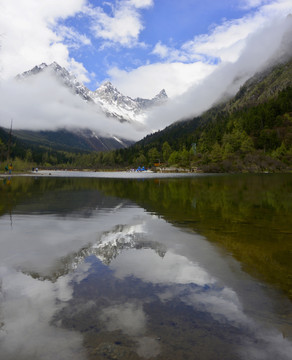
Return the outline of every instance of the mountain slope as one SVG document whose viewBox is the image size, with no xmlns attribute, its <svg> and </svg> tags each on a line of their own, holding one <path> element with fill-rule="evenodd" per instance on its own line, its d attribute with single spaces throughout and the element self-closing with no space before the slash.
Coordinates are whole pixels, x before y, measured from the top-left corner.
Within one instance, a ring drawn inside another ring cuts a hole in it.
<svg viewBox="0 0 292 360">
<path fill-rule="evenodd" d="M 257 105 L 265 102 L 277 96 L 279 92 L 292 85 L 292 59 L 286 63 L 277 65 L 257 74 L 254 76 L 244 84 L 236 95 L 233 100 L 226 104 L 226 108 L 231 111 L 238 110 L 244 107 Z"/>
<path fill-rule="evenodd" d="M 125 139 L 121 139 L 114 137 L 101 137 L 95 134 L 95 132 L 90 130 L 79 130 L 69 131 L 65 129 L 63 129 L 56 131 L 41 131 L 19 130 L 14 130 L 12 134 L 28 145 L 42 146 L 56 150 L 73 151 L 105 151 L 128 147 L 130 145 L 134 142 Z"/>
<path fill-rule="evenodd" d="M 75 76 L 69 73 L 66 69 L 55 62 L 51 63 L 53 64 L 48 65 L 44 63 L 37 65 L 32 69 L 20 74 L 15 78 L 25 81 L 25 80 L 32 76 L 36 76 L 41 73 L 45 72 L 49 73 L 57 78 L 62 84 L 71 89 L 74 93 L 79 95 L 82 98 L 87 101 L 92 101 L 90 95 L 90 91 L 81 83 L 77 80 Z"/>
<path fill-rule="evenodd" d="M 246 82 L 241 88 L 234 98 L 225 103 L 219 104 L 198 117 L 185 121 L 177 122 L 169 126 L 165 129 L 157 133 L 148 136 L 139 142 L 138 144 L 151 143 L 151 139 L 155 139 L 157 142 L 160 137 L 166 138 L 170 135 L 176 137 L 177 140 L 185 135 L 189 135 L 190 131 L 194 131 L 199 126 L 213 121 L 217 118 L 223 117 L 223 115 L 231 114 L 239 110 L 259 105 L 277 97 L 280 92 L 285 89 L 292 86 L 292 59 L 285 64 L 281 64 L 257 74 Z"/>
<path fill-rule="evenodd" d="M 220 162 L 238 164 L 250 154 L 256 154 L 257 157 L 268 156 L 276 161 L 280 160 L 290 167 L 292 163 L 292 59 L 286 62 L 270 68 L 256 75 L 245 83 L 233 99 L 215 106 L 198 117 L 188 120 L 174 123 L 163 130 L 147 136 L 130 148 L 120 152 L 124 160 L 133 163 L 139 162 L 141 152 L 146 157 L 142 160 L 151 166 L 151 158 L 161 159 L 171 164 L 189 164 L 192 157 L 188 151 L 195 152 L 200 155 L 196 162 L 202 165 Z M 166 142 L 171 146 L 166 152 L 162 145 Z M 278 162 L 276 166 L 283 166 Z M 169 154 L 174 155 L 170 158 Z"/>
</svg>

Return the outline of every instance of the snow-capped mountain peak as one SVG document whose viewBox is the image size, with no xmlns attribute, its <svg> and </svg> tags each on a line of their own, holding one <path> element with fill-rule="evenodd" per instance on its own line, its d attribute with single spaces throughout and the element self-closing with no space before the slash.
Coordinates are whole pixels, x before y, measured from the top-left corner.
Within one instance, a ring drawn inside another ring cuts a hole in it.
<svg viewBox="0 0 292 360">
<path fill-rule="evenodd" d="M 104 91 L 104 92 L 108 92 L 117 91 L 117 90 L 110 81 L 107 81 L 103 83 L 97 90 Z"/>
<path fill-rule="evenodd" d="M 139 123 L 143 123 L 146 117 L 146 112 L 149 108 L 163 104 L 168 98 L 164 89 L 152 99 L 148 99 L 138 98 L 134 99 L 121 93 L 115 88 L 111 82 L 107 81 L 102 84 L 97 90 L 93 91 L 89 90 L 85 85 L 78 81 L 76 77 L 66 69 L 55 62 L 47 66 L 46 62 L 36 66 L 30 70 L 23 73 L 17 76 L 18 79 L 25 79 L 31 76 L 35 76 L 42 72 L 51 72 L 62 84 L 70 89 L 74 93 L 78 95 L 87 102 L 95 103 L 106 115 L 117 119 L 122 122 Z"/>
<path fill-rule="evenodd" d="M 82 97 L 86 101 L 92 101 L 92 100 L 89 94 L 90 90 L 80 82 L 78 81 L 76 77 L 65 68 L 60 66 L 58 63 L 54 62 L 48 65 L 44 63 L 37 65 L 33 68 L 17 76 L 17 79 L 24 80 L 32 76 L 35 76 L 41 73 L 48 72 L 52 75 L 56 77 L 61 84 L 69 88 L 73 93 L 77 94 Z"/>
<path fill-rule="evenodd" d="M 165 89 L 162 89 L 154 98 L 154 99 L 161 100 L 165 101 L 168 97 L 166 92 Z"/>
<path fill-rule="evenodd" d="M 67 77 L 71 77 L 69 72 L 64 68 L 59 65 L 58 63 L 54 62 L 48 65 L 45 63 L 39 64 L 41 65 L 36 65 L 35 67 L 30 70 L 26 71 L 23 73 L 17 76 L 17 78 L 24 78 L 28 77 L 32 75 L 35 75 L 41 72 L 50 70 L 55 72 L 58 73 L 63 76 L 66 75 Z"/>
<path fill-rule="evenodd" d="M 143 122 L 144 115 L 141 110 L 142 110 L 139 103 L 131 98 L 122 94 L 109 82 L 105 82 L 95 91 L 91 93 L 91 97 L 96 104 L 100 105 L 102 109 L 107 115 L 112 116 L 117 118 L 121 121 L 134 121 Z"/>
</svg>

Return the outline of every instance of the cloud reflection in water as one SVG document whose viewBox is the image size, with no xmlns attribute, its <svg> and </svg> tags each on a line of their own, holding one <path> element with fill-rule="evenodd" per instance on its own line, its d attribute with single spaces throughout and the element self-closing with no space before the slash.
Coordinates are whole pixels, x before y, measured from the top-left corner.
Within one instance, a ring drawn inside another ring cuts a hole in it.
<svg viewBox="0 0 292 360">
<path fill-rule="evenodd" d="M 221 256 L 197 234 L 185 232 L 152 215 L 145 213 L 143 209 L 121 207 L 112 212 L 87 219 L 79 219 L 33 216 L 26 219 L 18 219 L 11 234 L 4 232 L 4 240 L 1 240 L 3 265 L 0 269 L 0 275 L 2 280 L 0 318 L 4 325 L 0 328 L 1 360 L 15 358 L 15 354 L 21 354 L 18 359 L 67 359 L 83 359 L 84 344 L 88 342 L 88 332 L 92 336 L 96 348 L 100 345 L 115 341 L 115 335 L 122 339 L 125 344 L 130 338 L 135 345 L 127 345 L 141 357 L 148 358 L 173 352 L 169 359 L 178 355 L 178 348 L 170 342 L 177 341 L 184 350 L 192 352 L 205 345 L 204 351 L 210 355 L 216 353 L 216 344 L 220 345 L 221 352 L 229 351 L 225 358 L 230 360 L 235 354 L 243 359 L 275 359 L 288 360 L 292 351 L 291 342 L 274 329 L 266 329 L 245 313 L 244 306 L 236 291 L 223 281 L 225 276 L 218 277 L 210 262 Z M 30 229 L 37 223 L 45 225 L 46 235 L 29 231 L 25 234 L 24 229 Z M 210 334 L 209 343 L 201 343 L 204 334 Z M 202 338 L 193 338 L 191 344 L 188 336 L 197 335 L 196 330 Z M 26 251 L 15 252 L 17 247 Z M 58 271 L 53 271 L 57 263 Z M 49 241 L 53 236 L 54 242 Z"/>
<path fill-rule="evenodd" d="M 82 345 L 82 336 L 77 332 L 69 332 L 64 329 L 51 326 L 50 322 L 55 312 L 60 310 L 72 296 L 72 289 L 69 284 L 68 279 L 60 278 L 55 284 L 48 281 L 41 281 L 19 272 L 4 267 L 0 267 L 0 273 L 2 284 L 1 315 L 4 324 L 0 330 L 0 340 L 1 348 L 0 359 L 52 359 L 72 359 L 81 360 L 86 358 Z"/>
</svg>

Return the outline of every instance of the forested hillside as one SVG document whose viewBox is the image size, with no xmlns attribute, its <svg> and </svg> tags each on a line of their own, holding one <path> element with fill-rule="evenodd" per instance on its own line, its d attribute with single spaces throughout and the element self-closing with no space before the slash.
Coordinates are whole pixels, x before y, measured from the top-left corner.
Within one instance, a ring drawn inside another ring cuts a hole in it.
<svg viewBox="0 0 292 360">
<path fill-rule="evenodd" d="M 9 132 L 10 131 L 0 128 L 0 163 L 2 163 L 1 169 L 2 171 L 7 162 L 12 162 L 16 166 L 16 170 L 19 170 L 41 165 L 48 166 L 69 163 L 76 154 L 69 152 L 58 150 L 44 142 L 42 146 L 31 141 L 25 141 L 12 134 L 10 137 Z"/>
<path fill-rule="evenodd" d="M 186 167 L 191 166 L 198 167 L 205 171 L 262 171 L 266 170 L 275 171 L 287 169 L 292 165 L 292 61 L 275 67 L 250 79 L 239 91 L 235 97 L 226 103 L 220 104 L 214 107 L 200 116 L 190 120 L 176 123 L 161 131 L 148 136 L 130 148 L 119 152 L 125 162 L 137 164 L 145 162 L 151 163 L 158 160 L 168 165 L 174 165 Z"/>
</svg>

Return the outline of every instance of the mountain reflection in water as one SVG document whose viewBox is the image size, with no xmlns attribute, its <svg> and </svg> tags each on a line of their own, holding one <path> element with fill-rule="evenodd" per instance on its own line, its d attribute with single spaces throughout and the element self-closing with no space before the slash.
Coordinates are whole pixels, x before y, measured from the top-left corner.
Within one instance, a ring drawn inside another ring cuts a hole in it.
<svg viewBox="0 0 292 360">
<path fill-rule="evenodd" d="M 291 359 L 292 348 L 291 337 L 291 302 L 277 290 L 243 272 L 241 265 L 220 247 L 193 230 L 197 227 L 203 232 L 204 219 L 193 218 L 193 226 L 182 227 L 174 224 L 190 224 L 191 216 L 202 204 L 197 193 L 194 207 L 194 194 L 189 193 L 191 200 L 184 196 L 178 201 L 178 193 L 169 191 L 166 198 L 160 193 L 171 187 L 190 188 L 190 179 L 182 179 L 134 183 L 130 181 L 82 179 L 20 179 L 14 178 L 15 182 L 5 196 L 15 202 L 2 207 L 0 251 L 1 296 L 0 301 L 0 359 L 195 359 Z M 185 213 L 175 215 L 174 207 L 159 203 L 152 203 L 149 195 L 154 193 L 169 205 L 174 201 L 181 210 L 181 200 L 185 202 Z M 209 179 L 205 188 L 198 182 L 208 202 L 208 192 L 217 180 Z M 224 236 L 224 226 L 218 218 L 214 220 L 219 236 Z M 290 209 L 281 204 L 283 216 Z M 274 218 L 274 214 L 267 214 L 270 220 Z M 226 202 L 225 211 L 230 205 Z"/>
</svg>

